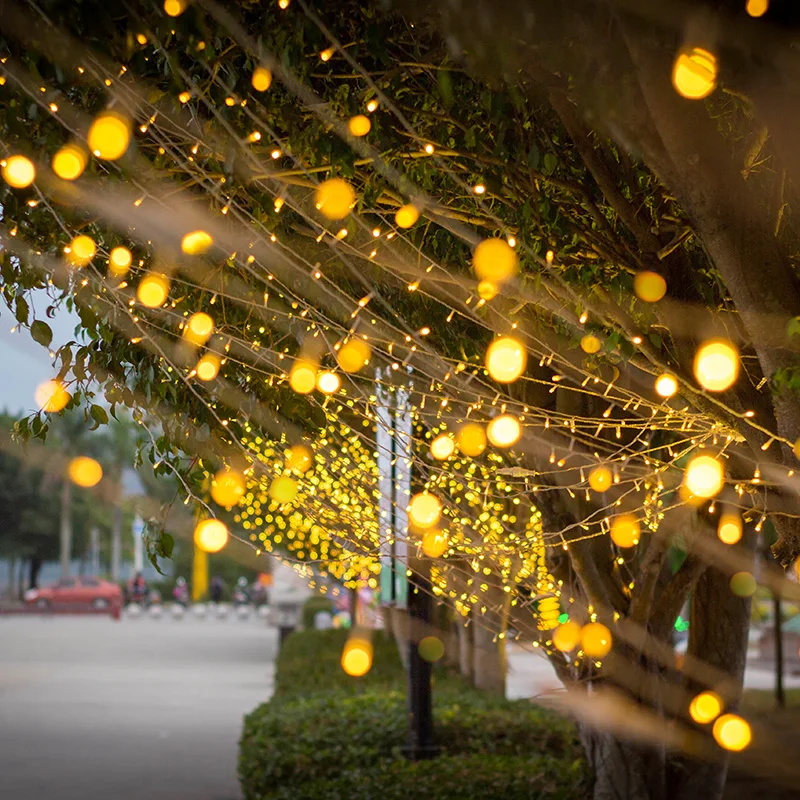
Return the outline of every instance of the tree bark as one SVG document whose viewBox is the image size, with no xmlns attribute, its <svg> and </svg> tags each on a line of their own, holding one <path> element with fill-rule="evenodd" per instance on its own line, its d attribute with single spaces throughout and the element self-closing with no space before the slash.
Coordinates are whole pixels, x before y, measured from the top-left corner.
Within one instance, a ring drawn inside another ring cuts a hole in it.
<svg viewBox="0 0 800 800">
<path fill-rule="evenodd" d="M 71 484 L 69 480 L 64 480 L 62 484 L 61 493 L 60 524 L 60 561 L 61 577 L 69 577 L 71 566 L 72 534 L 72 518 L 71 514 L 72 506 L 72 497 Z"/>
<path fill-rule="evenodd" d="M 121 562 L 122 540 L 122 511 L 121 502 L 118 497 L 118 501 L 114 509 L 111 537 L 111 563 L 110 567 L 111 579 L 114 582 L 119 582 L 121 578 Z"/>
<path fill-rule="evenodd" d="M 38 588 L 38 582 L 39 576 L 43 562 L 41 558 L 37 557 L 31 557 L 29 564 L 28 588 L 33 589 Z"/>
<path fill-rule="evenodd" d="M 459 669 L 462 675 L 472 680 L 474 670 L 474 653 L 473 630 L 470 616 L 464 617 L 460 615 L 456 622 L 457 628 L 459 660 Z"/>
<path fill-rule="evenodd" d="M 510 606 L 510 593 L 503 592 L 501 588 L 491 584 L 485 594 L 486 608 L 480 625 L 472 626 L 474 647 L 473 653 L 474 685 L 479 689 L 501 696 L 505 696 L 507 664 L 506 642 L 505 635 L 508 625 L 508 614 Z"/>
</svg>

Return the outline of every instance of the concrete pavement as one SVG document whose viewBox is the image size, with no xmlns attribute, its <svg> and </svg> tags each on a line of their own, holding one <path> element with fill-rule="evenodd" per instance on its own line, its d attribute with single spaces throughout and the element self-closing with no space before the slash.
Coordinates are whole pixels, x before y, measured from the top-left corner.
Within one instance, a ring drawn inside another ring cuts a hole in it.
<svg viewBox="0 0 800 800">
<path fill-rule="evenodd" d="M 242 716 L 271 695 L 277 636 L 262 620 L 128 619 L 116 623 L 105 617 L 25 617 L 0 617 L 0 798 L 19 800 L 238 800 L 240 794 L 236 777 L 236 754 Z"/>
</svg>

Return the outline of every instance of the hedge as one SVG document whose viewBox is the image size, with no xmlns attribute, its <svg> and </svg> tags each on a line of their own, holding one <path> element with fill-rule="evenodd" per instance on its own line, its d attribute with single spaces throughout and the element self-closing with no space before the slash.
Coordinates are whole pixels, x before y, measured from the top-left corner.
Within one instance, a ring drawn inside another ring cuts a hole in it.
<svg viewBox="0 0 800 800">
<path fill-rule="evenodd" d="M 375 635 L 373 669 L 363 678 L 355 680 L 343 674 L 338 662 L 347 631 L 310 631 L 294 634 L 286 640 L 277 662 L 275 697 L 246 716 L 240 747 L 239 770 L 245 800 L 337 800 L 387 800 L 418 797 L 430 800 L 430 788 L 419 782 L 436 782 L 436 800 L 484 798 L 574 798 L 586 796 L 586 769 L 573 724 L 552 712 L 526 701 L 508 701 L 478 692 L 459 677 L 438 668 L 435 672 L 434 705 L 435 737 L 443 755 L 429 762 L 413 764 L 400 757 L 407 734 L 405 675 L 393 640 Z"/>
<path fill-rule="evenodd" d="M 304 603 L 302 609 L 302 624 L 305 629 L 314 629 L 315 617 L 318 612 L 327 612 L 332 615 L 334 610 L 332 601 L 328 597 L 320 595 L 311 595 Z"/>
</svg>

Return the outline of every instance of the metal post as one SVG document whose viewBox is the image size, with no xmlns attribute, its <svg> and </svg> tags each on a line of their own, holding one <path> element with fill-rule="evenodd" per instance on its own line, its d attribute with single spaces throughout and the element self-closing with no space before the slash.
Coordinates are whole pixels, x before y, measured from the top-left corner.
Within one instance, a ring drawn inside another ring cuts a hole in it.
<svg viewBox="0 0 800 800">
<path fill-rule="evenodd" d="M 439 752 L 434 743 L 433 728 L 431 676 L 432 667 L 430 663 L 422 658 L 419 652 L 418 644 L 431 623 L 430 569 L 429 562 L 415 559 L 408 561 L 413 573 L 409 580 L 408 595 L 409 632 L 408 643 L 408 678 L 409 740 L 402 753 L 410 760 L 422 760 L 434 757 Z"/>
</svg>

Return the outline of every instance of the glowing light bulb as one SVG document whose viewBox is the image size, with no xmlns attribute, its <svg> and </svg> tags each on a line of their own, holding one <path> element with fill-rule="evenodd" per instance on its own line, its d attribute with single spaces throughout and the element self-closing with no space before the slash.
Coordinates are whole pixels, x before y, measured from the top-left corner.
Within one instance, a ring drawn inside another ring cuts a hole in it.
<svg viewBox="0 0 800 800">
<path fill-rule="evenodd" d="M 195 370 L 197 376 L 200 380 L 207 381 L 213 380 L 218 374 L 221 363 L 220 357 L 212 353 L 207 353 L 199 359 L 196 365 Z"/>
<path fill-rule="evenodd" d="M 61 410 L 67 405 L 71 398 L 71 394 L 67 391 L 62 382 L 54 379 L 46 381 L 38 385 L 35 391 L 35 401 L 38 407 L 42 410 L 49 413 L 57 412 Z"/>
<path fill-rule="evenodd" d="M 678 383 L 676 377 L 668 373 L 665 373 L 657 377 L 655 384 L 655 390 L 658 395 L 664 398 L 672 397 L 678 390 Z"/>
<path fill-rule="evenodd" d="M 685 98 L 696 100 L 703 99 L 712 93 L 716 86 L 718 68 L 716 56 L 706 49 L 698 47 L 684 49 L 679 52 L 674 62 L 672 76 L 673 85 L 678 93 Z"/>
<path fill-rule="evenodd" d="M 341 347 L 337 353 L 337 361 L 340 368 L 345 372 L 351 374 L 357 372 L 367 364 L 370 356 L 370 348 L 362 339 L 354 338 L 349 340 Z"/>
<path fill-rule="evenodd" d="M 701 386 L 709 391 L 722 392 L 729 388 L 737 380 L 739 369 L 739 361 L 738 350 L 729 340 L 715 339 L 706 342 L 699 347 L 694 360 L 694 371 L 696 379 Z"/>
<path fill-rule="evenodd" d="M 758 18 L 764 15 L 768 11 L 769 5 L 769 0 L 747 0 L 746 5 L 746 11 L 748 15 L 754 18 Z"/>
<path fill-rule="evenodd" d="M 356 137 L 361 137 L 367 135 L 371 129 L 371 120 L 365 115 L 360 114 L 352 117 L 348 122 L 348 129 L 351 134 Z"/>
<path fill-rule="evenodd" d="M 344 648 L 341 659 L 341 664 L 342 668 L 346 674 L 352 677 L 360 677 L 366 674 L 371 668 L 373 659 L 373 649 L 371 643 L 367 640 L 359 638 L 352 638 L 347 641 Z"/>
<path fill-rule="evenodd" d="M 667 285 L 665 279 L 659 274 L 654 271 L 638 271 L 634 278 L 634 291 L 637 297 L 643 301 L 653 303 L 659 301 L 665 296 L 667 289 Z"/>
<path fill-rule="evenodd" d="M 692 719 L 699 724 L 706 724 L 717 718 L 723 709 L 723 702 L 721 697 L 715 693 L 710 691 L 706 691 L 699 694 L 692 699 L 689 708 L 689 712 Z"/>
<path fill-rule="evenodd" d="M 270 485 L 268 492 L 270 497 L 278 503 L 283 504 L 290 502 L 295 498 L 298 490 L 298 486 L 297 481 L 287 475 L 280 475 L 274 479 Z"/>
<path fill-rule="evenodd" d="M 430 558 L 440 558 L 447 551 L 449 544 L 446 534 L 436 529 L 426 531 L 422 539 L 422 550 L 425 555 Z"/>
<path fill-rule="evenodd" d="M 732 575 L 730 581 L 730 588 L 732 593 L 737 596 L 743 598 L 752 597 L 755 593 L 758 587 L 757 582 L 752 573 L 745 571 L 740 571 Z"/>
<path fill-rule="evenodd" d="M 527 354 L 523 344 L 513 337 L 504 336 L 493 341 L 487 350 L 485 359 L 486 367 L 491 377 L 496 381 L 502 383 L 510 383 L 518 379 L 525 369 L 527 361 Z"/>
<path fill-rule="evenodd" d="M 167 15 L 172 17 L 176 17 L 184 12 L 188 4 L 186 0 L 165 0 L 164 5 L 164 10 Z"/>
<path fill-rule="evenodd" d="M 610 652 L 612 645 L 612 636 L 610 630 L 603 624 L 596 622 L 585 624 L 581 631 L 581 646 L 584 652 L 592 658 L 600 659 L 605 657 Z"/>
<path fill-rule="evenodd" d="M 24 156 L 20 155 L 13 155 L 6 160 L 2 170 L 3 179 L 13 188 L 25 188 L 32 184 L 35 178 L 36 171 L 33 162 Z"/>
<path fill-rule="evenodd" d="M 405 229 L 412 227 L 416 223 L 419 218 L 419 212 L 415 206 L 408 204 L 399 208 L 395 215 L 395 221 L 398 227 Z"/>
<path fill-rule="evenodd" d="M 294 363 L 290 372 L 289 381 L 291 388 L 299 394 L 308 394 L 313 391 L 316 385 L 317 369 L 316 364 L 302 359 L 297 359 Z"/>
<path fill-rule="evenodd" d="M 712 729 L 713 736 L 719 745 L 724 749 L 735 752 L 743 751 L 750 743 L 752 739 L 752 732 L 749 724 L 736 714 L 726 714 L 721 716 L 716 720 Z"/>
<path fill-rule="evenodd" d="M 80 268 L 90 264 L 96 253 L 96 245 L 91 237 L 84 235 L 77 235 L 71 242 L 66 257 L 69 263 L 76 268 Z"/>
<path fill-rule="evenodd" d="M 694 496 L 706 499 L 713 497 L 721 491 L 724 481 L 724 471 L 721 463 L 715 458 L 709 455 L 698 455 L 691 459 L 687 466 L 684 478 L 684 484 L 687 490 Z"/>
<path fill-rule="evenodd" d="M 612 480 L 612 472 L 606 467 L 601 465 L 596 467 L 589 473 L 588 480 L 591 489 L 598 493 L 604 492 L 610 487 Z"/>
<path fill-rule="evenodd" d="M 198 523 L 194 531 L 194 540 L 195 544 L 199 549 L 208 553 L 216 553 L 223 549 L 227 543 L 229 538 L 229 533 L 225 524 L 219 520 L 215 519 L 205 519 Z"/>
<path fill-rule="evenodd" d="M 580 342 L 581 349 L 588 354 L 594 354 L 600 351 L 602 344 L 599 338 L 592 334 L 588 334 L 583 336 Z"/>
<path fill-rule="evenodd" d="M 569 652 L 575 649 L 581 641 L 582 628 L 579 624 L 573 621 L 567 621 L 555 629 L 552 637 L 554 646 L 559 650 L 563 652 Z"/>
<path fill-rule="evenodd" d="M 493 283 L 485 280 L 478 282 L 477 289 L 478 294 L 483 300 L 487 302 L 493 299 L 498 294 L 498 287 Z"/>
<path fill-rule="evenodd" d="M 126 151 L 129 145 L 131 129 L 130 121 L 121 114 L 111 111 L 106 111 L 97 116 L 90 127 L 87 139 L 90 151 L 97 157 L 106 160 L 115 160 L 120 158 Z"/>
<path fill-rule="evenodd" d="M 440 500 L 434 495 L 426 491 L 414 495 L 411 499 L 408 508 L 408 514 L 410 522 L 417 528 L 421 530 L 426 530 L 436 525 L 441 517 L 442 511 L 442 506 Z"/>
<path fill-rule="evenodd" d="M 209 233 L 203 230 L 197 230 L 187 234 L 182 238 L 181 247 L 182 251 L 187 254 L 194 255 L 203 254 L 209 250 L 213 243 L 213 238 Z"/>
<path fill-rule="evenodd" d="M 488 424 L 486 431 L 487 436 L 490 443 L 497 447 L 503 448 L 512 446 L 521 438 L 522 432 L 522 428 L 518 419 L 510 414 L 504 414 L 492 419 Z"/>
<path fill-rule="evenodd" d="M 378 104 L 377 100 L 372 99 L 367 103 L 366 107 L 368 112 L 372 113 L 373 112 L 378 108 Z"/>
<path fill-rule="evenodd" d="M 327 218 L 333 220 L 340 220 L 347 216 L 355 202 L 355 194 L 351 186 L 341 178 L 332 178 L 321 183 L 317 188 L 315 194 L 315 201 L 317 209 Z"/>
<path fill-rule="evenodd" d="M 482 426 L 477 423 L 470 422 L 463 425 L 456 434 L 456 443 L 460 451 L 465 455 L 472 457 L 480 456 L 486 448 L 486 435 Z"/>
<path fill-rule="evenodd" d="M 123 246 L 119 246 L 112 249 L 109 255 L 109 270 L 115 277 L 120 277 L 126 274 L 132 263 L 132 254 L 130 250 Z"/>
<path fill-rule="evenodd" d="M 333 394 L 340 390 L 341 385 L 341 381 L 338 375 L 331 371 L 322 371 L 318 373 L 316 380 L 316 385 L 319 390 L 325 394 Z"/>
<path fill-rule="evenodd" d="M 736 544 L 742 538 L 742 521 L 738 514 L 730 513 L 726 513 L 721 516 L 718 527 L 718 538 L 724 543 L 729 545 Z"/>
<path fill-rule="evenodd" d="M 246 486 L 244 476 L 239 471 L 226 468 L 217 472 L 213 477 L 210 490 L 212 498 L 216 503 L 224 507 L 231 507 L 237 504 L 245 493 Z"/>
<path fill-rule="evenodd" d="M 197 312 L 190 316 L 184 328 L 183 333 L 184 338 L 193 344 L 199 346 L 204 345 L 214 332 L 214 322 L 211 316 L 203 312 Z"/>
<path fill-rule="evenodd" d="M 294 470 L 302 474 L 309 470 L 313 463 L 313 453 L 309 448 L 303 445 L 295 445 L 287 450 L 285 456 L 285 465 L 287 470 Z"/>
<path fill-rule="evenodd" d="M 504 239 L 497 238 L 485 239 L 477 245 L 473 254 L 473 269 L 477 277 L 481 280 L 486 280 L 496 284 L 509 280 L 518 272 L 518 258 L 516 252 Z"/>
<path fill-rule="evenodd" d="M 272 81 L 272 73 L 267 67 L 259 66 L 254 70 L 251 81 L 252 87 L 259 92 L 264 92 L 270 88 Z"/>
<path fill-rule="evenodd" d="M 142 305 L 149 308 L 156 308 L 162 305 L 166 300 L 169 294 L 170 282 L 168 278 L 162 274 L 150 272 L 146 275 L 139 284 L 137 291 L 137 298 Z"/>
<path fill-rule="evenodd" d="M 75 180 L 82 174 L 88 161 L 88 154 L 81 146 L 72 143 L 66 145 L 56 152 L 52 161 L 52 168 L 56 175 L 64 180 Z"/>
<path fill-rule="evenodd" d="M 623 514 L 613 519 L 611 523 L 610 532 L 610 536 L 613 542 L 618 546 L 624 548 L 632 547 L 638 544 L 640 535 L 640 526 L 638 520 L 633 515 Z"/>
<path fill-rule="evenodd" d="M 432 441 L 430 448 L 430 452 L 433 458 L 437 460 L 447 460 L 455 451 L 455 443 L 452 437 L 446 434 L 441 434 Z"/>
<path fill-rule="evenodd" d="M 68 475 L 71 481 L 77 485 L 86 488 L 90 488 L 96 485 L 102 480 L 103 472 L 101 465 L 95 459 L 85 456 L 79 456 L 70 461 L 68 467 Z"/>
<path fill-rule="evenodd" d="M 437 636 L 426 636 L 421 639 L 418 645 L 418 651 L 422 659 L 430 663 L 434 663 L 438 661 L 444 656 L 445 650 L 443 642 Z"/>
</svg>

